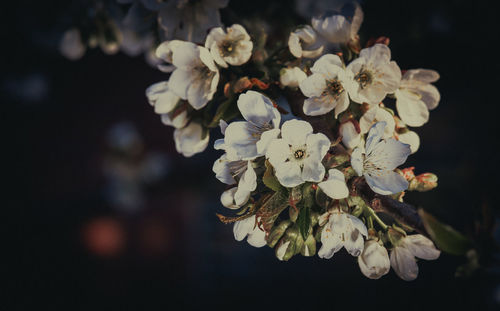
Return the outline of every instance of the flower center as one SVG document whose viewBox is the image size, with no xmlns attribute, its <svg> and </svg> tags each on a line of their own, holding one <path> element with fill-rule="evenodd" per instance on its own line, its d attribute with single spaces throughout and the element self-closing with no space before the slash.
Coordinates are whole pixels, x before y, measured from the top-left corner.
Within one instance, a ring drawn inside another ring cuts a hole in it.
<svg viewBox="0 0 500 311">
<path fill-rule="evenodd" d="M 228 40 L 225 41 L 224 40 L 220 46 L 220 51 L 223 56 L 228 56 L 232 54 L 234 52 L 235 48 L 236 42 Z"/>
<path fill-rule="evenodd" d="M 297 149 L 294 153 L 295 160 L 296 158 L 297 160 L 302 159 L 305 155 L 305 151 L 300 149 L 298 151 Z"/>
<path fill-rule="evenodd" d="M 326 82 L 326 88 L 323 93 L 323 95 L 327 95 L 328 94 L 336 98 L 337 97 L 344 91 L 343 87 L 339 80 L 335 79 L 333 79 Z"/>
<path fill-rule="evenodd" d="M 370 72 L 362 69 L 354 78 L 359 84 L 362 89 L 364 88 L 372 82 L 372 76 Z"/>
</svg>

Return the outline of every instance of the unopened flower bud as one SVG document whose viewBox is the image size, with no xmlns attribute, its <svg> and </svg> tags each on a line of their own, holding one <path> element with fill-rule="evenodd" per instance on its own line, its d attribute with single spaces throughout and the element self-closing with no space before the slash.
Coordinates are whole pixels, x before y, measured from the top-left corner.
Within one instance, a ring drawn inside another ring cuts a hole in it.
<svg viewBox="0 0 500 311">
<path fill-rule="evenodd" d="M 361 139 L 360 130 L 359 124 L 355 121 L 354 120 L 350 120 L 350 121 L 344 123 L 340 125 L 339 130 L 339 132 L 342 138 L 342 142 L 347 148 L 352 149 L 358 146 L 360 142 Z"/>
<path fill-rule="evenodd" d="M 267 238 L 267 243 L 269 247 L 274 247 L 281 238 L 287 229 L 292 223 L 290 220 L 284 220 L 277 225 L 273 227 Z"/>
<path fill-rule="evenodd" d="M 371 279 L 378 279 L 389 272 L 390 268 L 390 262 L 388 253 L 385 247 L 380 245 L 377 241 L 373 240 L 369 240 L 365 242 L 363 251 L 358 258 L 358 262 L 361 272 L 367 277 Z"/>
<path fill-rule="evenodd" d="M 304 243 L 300 251 L 302 255 L 307 257 L 314 256 L 316 252 L 316 241 L 313 235 L 311 234 L 310 234 Z"/>
<path fill-rule="evenodd" d="M 414 188 L 409 190 L 414 190 L 422 192 L 431 190 L 437 187 L 437 181 L 438 179 L 436 175 L 432 173 L 422 173 L 424 174 L 417 175 L 414 180 L 414 182 L 410 183 L 410 187 Z"/>
<path fill-rule="evenodd" d="M 415 177 L 414 171 L 415 167 L 410 167 L 399 170 L 399 173 L 409 182 L 411 182 Z"/>
<path fill-rule="evenodd" d="M 300 82 L 307 78 L 307 74 L 298 67 L 294 67 L 292 68 L 283 68 L 280 72 L 280 82 L 283 86 L 294 87 L 298 87 Z"/>
</svg>

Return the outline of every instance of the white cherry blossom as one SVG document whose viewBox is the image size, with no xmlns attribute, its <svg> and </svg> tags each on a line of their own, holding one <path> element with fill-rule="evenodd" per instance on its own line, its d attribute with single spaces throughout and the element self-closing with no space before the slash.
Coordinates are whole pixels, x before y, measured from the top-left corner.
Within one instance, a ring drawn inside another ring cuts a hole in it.
<svg viewBox="0 0 500 311">
<path fill-rule="evenodd" d="M 209 49 L 212 56 L 216 63 L 220 66 L 226 68 L 230 65 L 237 66 L 244 64 L 249 60 L 252 54 L 253 44 L 250 37 L 243 26 L 235 24 L 227 28 L 227 33 L 222 27 L 213 28 L 206 38 L 205 47 Z"/>
<path fill-rule="evenodd" d="M 325 169 L 321 161 L 326 154 L 330 147 L 330 140 L 322 133 L 313 134 L 313 128 L 308 122 L 300 120 L 289 120 L 284 123 L 281 129 L 281 138 L 273 140 L 267 151 L 266 156 L 274 168 L 276 176 L 280 183 L 286 187 L 294 187 L 307 181 L 318 182 L 322 181 L 325 174 Z"/>
<path fill-rule="evenodd" d="M 398 88 L 401 78 L 401 72 L 399 67 L 394 61 L 390 61 L 391 55 L 390 49 L 386 45 L 380 44 L 376 44 L 372 47 L 363 49 L 360 53 L 358 58 L 354 60 L 347 66 L 347 70 L 351 72 L 356 86 L 353 90 L 349 92 L 350 98 L 357 103 L 377 104 L 383 100 L 387 94 L 395 92 Z"/>
<path fill-rule="evenodd" d="M 364 150 L 360 147 L 355 148 L 351 155 L 351 164 L 353 168 L 359 176 L 364 176 L 368 184 L 373 191 L 379 194 L 386 195 L 400 192 L 408 188 L 408 183 L 404 177 L 394 171 L 395 168 L 404 163 L 411 152 L 409 145 L 400 142 L 392 138 L 386 139 L 382 139 L 386 122 L 377 122 L 369 131 Z"/>
<path fill-rule="evenodd" d="M 358 258 L 358 262 L 361 272 L 367 277 L 371 279 L 378 279 L 389 272 L 390 268 L 390 264 L 389 255 L 386 248 L 374 240 L 369 240 L 365 242 L 363 251 Z"/>
<path fill-rule="evenodd" d="M 323 52 L 324 48 L 322 40 L 319 38 L 313 28 L 309 25 L 304 25 L 306 26 L 301 27 L 290 33 L 288 44 L 289 49 L 292 55 L 298 58 L 315 58 L 320 56 Z"/>
<path fill-rule="evenodd" d="M 410 126 L 415 127 L 421 126 L 427 122 L 429 118 L 429 111 L 437 107 L 440 99 L 440 94 L 436 87 L 431 84 L 439 79 L 439 75 L 435 70 L 421 69 L 407 70 L 402 78 L 399 88 L 395 93 L 396 101 L 396 107 L 403 122 Z"/>
<path fill-rule="evenodd" d="M 197 110 L 203 108 L 213 97 L 216 91 L 219 80 L 219 72 L 209 51 L 205 48 L 189 42 L 175 40 L 165 42 L 159 45 L 156 52 L 157 56 L 167 62 L 173 64 L 175 68 L 172 73 L 169 80 L 169 89 L 182 99 L 187 100 L 192 107 Z M 168 70 L 172 68 L 162 67 Z"/>
<path fill-rule="evenodd" d="M 308 77 L 307 76 L 306 74 L 303 70 L 298 67 L 293 67 L 291 68 L 283 68 L 280 72 L 280 82 L 283 86 L 294 87 L 298 87 L 301 82 Z"/>
<path fill-rule="evenodd" d="M 168 88 L 168 84 L 167 80 L 162 82 L 159 82 L 152 85 L 146 89 L 146 95 L 150 104 L 154 107 L 155 113 L 160 114 L 162 121 L 165 125 L 172 126 L 176 128 L 183 128 L 190 120 L 186 106 L 187 102 L 183 100 Z"/>
<path fill-rule="evenodd" d="M 186 127 L 175 129 L 174 134 L 175 146 L 177 151 L 182 154 L 186 157 L 190 157 L 205 150 L 208 144 L 209 140 L 209 134 L 203 128 L 200 124 L 195 122 L 191 122 Z"/>
<path fill-rule="evenodd" d="M 342 61 L 339 56 L 332 54 L 328 54 L 323 56 L 316 61 L 311 69 L 312 74 L 299 84 L 301 91 L 307 98 L 304 102 L 303 110 L 306 115 L 315 116 L 325 114 L 335 109 L 335 118 L 340 113 L 346 110 L 349 105 L 348 89 L 354 89 L 353 78 L 350 71 L 344 70 Z"/>
<path fill-rule="evenodd" d="M 320 35 L 326 39 L 329 43 L 342 43 L 346 44 L 350 41 L 356 40 L 358 32 L 363 20 L 364 16 L 363 12 L 360 6 L 356 5 L 353 16 L 349 20 L 346 16 L 339 14 L 333 15 L 321 18 L 314 17 L 311 22 L 312 26 L 317 32 Z"/>
<path fill-rule="evenodd" d="M 223 149 L 227 152 L 228 156 L 231 160 L 251 160 L 264 155 L 270 142 L 278 136 L 280 131 L 279 126 L 281 118 L 280 114 L 269 98 L 255 91 L 248 91 L 239 96 L 237 104 L 240 111 L 245 121 L 236 121 L 229 124 L 225 130 L 225 136 L 223 140 L 216 141 L 216 148 Z"/>
<path fill-rule="evenodd" d="M 363 250 L 364 246 L 364 241 L 363 236 L 367 237 L 367 228 L 360 219 L 352 215 L 339 211 L 335 211 L 327 214 L 328 220 L 323 229 L 321 235 L 321 239 L 322 245 L 318 253 L 319 258 L 329 259 L 338 251 L 343 247 L 353 256 L 359 256 Z"/>
<path fill-rule="evenodd" d="M 415 257 L 427 260 L 432 260 L 437 259 L 440 255 L 440 251 L 434 246 L 433 242 L 424 236 L 419 234 L 414 235 L 409 235 L 401 239 L 391 252 L 390 259 L 391 266 L 399 277 L 406 281 L 410 281 L 416 279 L 418 275 L 418 266 Z"/>
<path fill-rule="evenodd" d="M 332 199 L 342 199 L 348 197 L 349 193 L 346 183 L 344 174 L 340 171 L 336 169 L 330 169 L 328 173 L 328 177 L 326 181 L 320 182 L 318 185 L 322 191 Z"/>
<path fill-rule="evenodd" d="M 265 239 L 266 235 L 265 231 L 261 230 L 256 224 L 256 215 L 251 216 L 251 217 L 235 222 L 233 229 L 234 236 L 237 241 L 241 241 L 246 238 L 248 243 L 252 246 L 259 248 L 265 246 L 267 243 Z"/>
</svg>

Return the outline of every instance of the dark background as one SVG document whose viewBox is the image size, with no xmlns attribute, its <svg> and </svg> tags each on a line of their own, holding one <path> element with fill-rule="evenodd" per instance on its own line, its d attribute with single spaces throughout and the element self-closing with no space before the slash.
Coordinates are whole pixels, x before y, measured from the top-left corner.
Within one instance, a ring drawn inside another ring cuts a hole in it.
<svg viewBox="0 0 500 311">
<path fill-rule="evenodd" d="M 439 107 L 431 113 L 430 121 L 423 127 L 414 129 L 421 137 L 421 149 L 409 158 L 408 165 L 416 166 L 416 173 L 430 171 L 439 175 L 439 187 L 432 192 L 409 195 L 407 201 L 420 206 L 474 239 L 480 251 L 482 267 L 469 277 L 455 278 L 455 270 L 466 258 L 444 254 L 436 261 L 419 261 L 420 275 L 414 282 L 403 282 L 392 272 L 377 281 L 367 279 L 360 272 L 356 261 L 343 250 L 329 260 L 296 256 L 288 262 L 278 262 L 270 248 L 257 249 L 233 239 L 232 226 L 220 224 L 214 212 L 223 212 L 218 199 L 224 188 L 211 171 L 212 163 L 220 154 L 208 148 L 206 152 L 187 159 L 176 153 L 171 128 L 163 126 L 146 101 L 144 91 L 150 84 L 167 79 L 166 75 L 147 65 L 142 57 L 130 58 L 121 53 L 113 56 L 104 55 L 99 49 L 89 50 L 81 60 L 72 62 L 57 54 L 57 41 L 67 18 L 68 1 L 15 1 L 2 9 L 1 105 L 7 170 L 4 205 L 6 228 L 4 236 L 16 247 L 11 251 L 13 280 L 6 282 L 15 294 L 6 299 L 19 310 L 49 309 L 84 310 L 155 310 L 217 308 L 237 310 L 273 309 L 294 310 L 320 308 L 424 310 L 442 308 L 450 309 L 497 310 L 500 304 L 500 290 L 498 256 L 481 234 L 485 219 L 498 222 L 497 146 L 499 69 L 496 47 L 499 25 L 496 11 L 488 1 L 363 1 L 365 17 L 361 33 L 363 39 L 384 35 L 390 37 L 393 56 L 402 69 L 429 68 L 437 70 L 442 76 L 436 84 L 442 96 Z M 164 174 L 152 181 L 132 181 L 144 200 L 131 212 L 110 200 L 113 179 L 105 174 L 107 165 L 124 158 L 112 151 L 107 138 L 111 128 L 124 122 L 135 128 L 141 139 L 143 148 L 129 156 L 126 164 L 135 169 L 153 152 L 163 159 Z M 292 5 L 287 2 L 253 1 L 232 1 L 225 11 L 246 16 L 263 14 L 275 23 L 294 15 Z"/>
</svg>

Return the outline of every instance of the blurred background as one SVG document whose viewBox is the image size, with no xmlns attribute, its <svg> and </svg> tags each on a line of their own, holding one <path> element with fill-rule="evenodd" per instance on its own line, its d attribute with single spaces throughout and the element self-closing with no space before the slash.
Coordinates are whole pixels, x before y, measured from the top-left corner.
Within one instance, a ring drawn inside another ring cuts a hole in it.
<svg viewBox="0 0 500 311">
<path fill-rule="evenodd" d="M 451 309 L 500 310 L 500 279 L 499 254 L 492 241 L 500 241 L 497 164 L 498 121 L 497 117 L 499 72 L 496 48 L 499 26 L 496 12 L 488 1 L 361 1 L 366 16 L 360 33 L 363 40 L 384 35 L 389 37 L 393 57 L 402 69 L 427 68 L 438 70 L 442 77 L 436 84 L 441 93 L 441 102 L 424 127 L 414 129 L 421 137 L 420 150 L 409 158 L 408 166 L 416 166 L 416 173 L 433 172 L 439 176 L 439 187 L 431 192 L 407 194 L 406 201 L 425 209 L 474 240 L 480 266 L 476 269 L 457 269 L 465 264 L 475 268 L 475 260 L 443 253 L 437 261 L 419 261 L 420 275 L 414 282 L 403 282 L 392 272 L 378 281 L 366 279 L 360 272 L 356 261 L 343 249 L 330 260 L 297 256 L 286 262 L 277 261 L 271 248 L 257 249 L 233 239 L 232 226 L 220 223 L 214 213 L 224 211 L 218 200 L 225 186 L 217 181 L 210 168 L 220 153 L 210 149 L 191 158 L 185 158 L 176 153 L 171 128 L 164 126 L 145 98 L 145 88 L 156 82 L 166 80 L 166 75 L 147 64 L 143 56 L 131 57 L 124 54 L 106 55 L 99 49 L 89 49 L 81 59 L 72 62 L 59 54 L 58 43 L 74 11 L 71 1 L 21 1 L 11 1 L 2 10 L 2 43 L 1 72 L 2 122 L 7 143 L 4 147 L 8 174 L 5 202 L 7 230 L 4 235 L 18 250 L 9 252 L 16 266 L 14 279 L 7 284 L 17 294 L 9 297 L 16 310 L 52 309 L 81 310 L 158 310 L 211 308 L 241 310 L 292 310 L 322 308 L 423 310 L 442 308 Z M 234 1 L 221 11 L 223 23 L 227 16 L 262 17 L 274 28 L 292 19 L 298 24 L 308 22 L 309 16 L 302 9 L 312 1 Z M 220 137 L 215 130 L 210 140 Z"/>
</svg>

